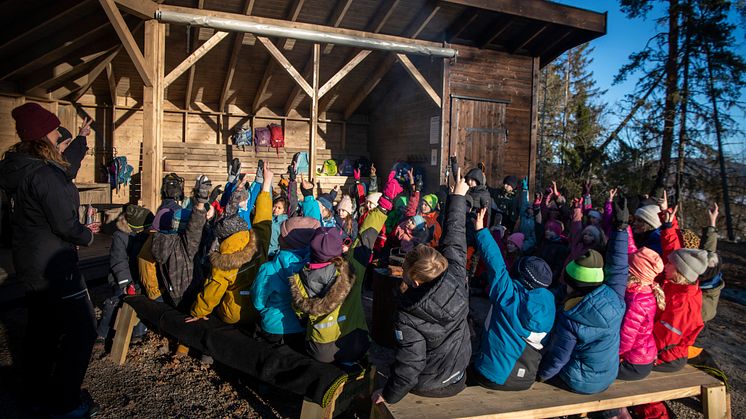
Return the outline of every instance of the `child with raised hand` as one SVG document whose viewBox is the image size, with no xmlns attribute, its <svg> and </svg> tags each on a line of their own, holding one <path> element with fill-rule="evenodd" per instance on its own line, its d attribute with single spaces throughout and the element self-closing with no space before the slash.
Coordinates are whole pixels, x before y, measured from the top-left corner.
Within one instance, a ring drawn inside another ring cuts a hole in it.
<svg viewBox="0 0 746 419">
<path fill-rule="evenodd" d="M 466 239 L 465 228 L 467 209 L 465 197 L 469 187 L 458 171 L 453 195 L 449 199 L 444 234 L 441 245 L 442 253 L 425 245 L 419 245 L 406 255 L 403 266 L 403 280 L 406 287 L 400 298 L 395 329 L 397 344 L 396 359 L 384 388 L 375 391 L 371 396 L 374 403 L 396 403 L 409 392 L 426 397 L 447 397 L 460 393 L 465 387 L 465 374 L 471 355 L 470 334 L 467 319 L 469 308 L 469 294 L 466 279 Z"/>
<path fill-rule="evenodd" d="M 620 338 L 619 331 L 625 309 L 624 299 L 628 273 L 627 230 L 628 213 L 626 199 L 621 199 L 615 206 L 615 228 L 607 248 L 605 264 L 602 255 L 594 250 L 590 250 L 567 265 L 565 278 L 568 284 L 568 295 L 559 314 L 547 351 L 541 363 L 538 376 L 542 382 L 557 377 L 562 385 L 577 393 L 594 394 L 606 390 L 617 377 L 619 364 L 618 354 Z"/>
<path fill-rule="evenodd" d="M 487 269 L 488 283 L 488 293 L 491 305 L 487 321 L 487 332 L 483 335 L 479 352 L 470 375 L 480 385 L 491 389 L 516 391 L 529 389 L 535 380 L 540 362 L 543 341 L 552 328 L 555 316 L 554 296 L 546 288 L 552 283 L 552 272 L 547 263 L 536 257 L 525 257 L 518 260 L 516 270 L 518 274 L 517 281 L 510 278 L 507 267 L 496 242 L 485 225 L 486 208 L 478 212 L 475 224 L 477 245 Z"/>
<path fill-rule="evenodd" d="M 644 247 L 629 256 L 629 275 L 625 297 L 626 310 L 620 332 L 620 346 L 619 353 L 621 361 L 617 378 L 623 380 L 641 380 L 648 376 L 652 369 L 657 356 L 657 351 L 653 331 L 655 317 L 658 311 L 662 311 L 666 308 L 664 292 L 656 281 L 656 277 L 663 271 L 663 262 L 659 255 L 651 249 Z"/>
<path fill-rule="evenodd" d="M 678 371 L 686 365 L 688 357 L 688 347 L 693 344 L 704 325 L 702 318 L 702 294 L 696 280 L 706 271 L 708 264 L 707 251 L 699 249 L 682 249 L 678 231 L 678 223 L 676 219 L 677 206 L 671 210 L 666 209 L 661 212 L 661 245 L 665 261 L 663 289 L 665 296 L 666 309 L 657 313 L 653 331 L 658 352 L 654 367 L 654 371 L 673 372 Z"/>
<path fill-rule="evenodd" d="M 354 211 L 352 199 L 349 195 L 343 195 L 337 206 L 335 218 L 336 226 L 342 230 L 349 241 L 352 242 L 356 240 L 358 232 L 358 223 L 354 216 Z"/>
</svg>

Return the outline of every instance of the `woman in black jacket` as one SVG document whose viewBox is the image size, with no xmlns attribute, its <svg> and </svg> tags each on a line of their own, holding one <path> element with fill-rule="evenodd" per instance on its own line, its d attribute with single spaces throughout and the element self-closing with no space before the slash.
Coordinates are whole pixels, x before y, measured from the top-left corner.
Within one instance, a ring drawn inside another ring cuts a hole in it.
<svg viewBox="0 0 746 419">
<path fill-rule="evenodd" d="M 457 183 L 448 205 L 444 235 L 441 241 L 441 253 L 425 245 L 419 245 L 406 256 L 403 267 L 406 288 L 400 299 L 395 326 L 397 345 L 396 359 L 385 387 L 374 392 L 372 398 L 374 403 L 398 403 L 408 392 L 427 397 L 447 397 L 460 393 L 465 387 L 466 371 L 471 355 L 470 331 L 467 322 L 469 307 L 469 295 L 466 277 L 466 235 L 465 230 L 467 206 L 465 196 L 469 188 L 458 170 Z"/>
<path fill-rule="evenodd" d="M 96 338 L 96 325 L 93 307 L 83 278 L 78 269 L 77 246 L 89 246 L 93 241 L 93 234 L 78 221 L 79 196 L 76 187 L 68 180 L 67 171 L 69 166 L 57 147 L 59 119 L 36 103 L 28 103 L 13 109 L 12 113 L 21 142 L 11 147 L 0 163 L 0 186 L 12 199 L 12 244 L 14 265 L 18 277 L 27 287 L 28 317 L 25 354 L 26 395 L 33 407 L 46 408 L 50 414 L 68 414 L 72 417 L 81 417 L 90 413 L 90 405 L 81 401 L 80 389 Z"/>
</svg>

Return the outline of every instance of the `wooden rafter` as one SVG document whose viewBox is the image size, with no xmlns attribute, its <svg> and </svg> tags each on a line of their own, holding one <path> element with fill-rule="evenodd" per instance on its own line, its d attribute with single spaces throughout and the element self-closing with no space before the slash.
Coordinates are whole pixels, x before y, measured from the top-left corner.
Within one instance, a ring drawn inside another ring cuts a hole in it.
<svg viewBox="0 0 746 419">
<path fill-rule="evenodd" d="M 410 75 L 425 91 L 431 99 L 435 102 L 436 106 L 441 107 L 441 98 L 438 94 L 432 87 L 422 74 L 418 71 L 416 67 L 406 55 L 400 53 L 396 55 L 399 61 L 405 68 Z"/>
<path fill-rule="evenodd" d="M 14 25 L 5 27 L 3 32 L 8 35 L 0 39 L 0 51 L 12 44 L 27 37 L 33 33 L 37 33 L 44 28 L 48 28 L 73 16 L 91 5 L 90 1 L 65 0 L 67 1 L 58 0 L 50 3 L 46 8 L 52 10 L 45 10 L 46 13 L 42 13 L 24 16 L 23 19 L 16 19 Z"/>
<path fill-rule="evenodd" d="M 110 53 L 115 47 L 107 49 L 94 51 L 79 58 L 77 62 L 72 63 L 65 61 L 56 65 L 44 68 L 22 79 L 19 83 L 24 92 L 30 93 L 36 90 L 44 90 L 56 85 L 62 80 L 76 76 L 93 64 L 98 59 Z"/>
<path fill-rule="evenodd" d="M 331 17 L 328 21 L 329 26 L 336 28 L 340 26 L 349 9 L 352 4 L 353 0 L 340 0 Z M 303 96 L 303 92 L 298 85 L 294 85 L 292 90 L 287 100 L 283 109 L 284 115 L 289 115 L 290 111 L 299 105 Z M 303 76 L 308 78 L 311 74 L 313 63 L 313 54 L 310 55 L 303 69 Z M 324 54 L 330 54 L 334 45 L 332 44 L 326 44 L 322 49 Z"/>
<path fill-rule="evenodd" d="M 548 52 L 555 48 L 559 44 L 570 36 L 574 32 L 570 29 L 566 28 L 557 33 L 552 37 L 553 41 L 545 45 L 542 45 L 542 49 L 536 53 L 537 56 L 542 57 Z"/>
<path fill-rule="evenodd" d="M 447 42 L 451 43 L 461 35 L 471 24 L 475 22 L 479 15 L 478 11 L 474 10 L 464 10 L 460 16 L 445 30 L 446 38 Z"/>
<path fill-rule="evenodd" d="M 150 0 L 114 0 L 120 8 L 142 19 L 152 19 L 155 17 L 155 13 L 157 9 L 157 4 Z"/>
<path fill-rule="evenodd" d="M 252 113 L 256 114 L 261 105 L 267 90 L 271 83 L 276 64 L 278 63 L 274 60 L 270 59 L 266 67 L 259 87 L 255 96 L 252 108 Z M 300 14 L 300 10 L 302 9 L 305 0 L 295 0 L 288 16 L 288 20 L 294 22 Z M 283 40 L 283 50 L 285 47 L 287 40 Z M 274 44 L 271 46 L 276 48 Z M 301 78 L 305 83 L 305 79 Z M 304 89 L 307 93 L 309 91 Z"/>
<path fill-rule="evenodd" d="M 246 35 L 243 33 L 235 33 L 228 66 L 224 80 L 220 98 L 219 109 L 220 112 L 224 112 L 228 97 L 228 93 L 232 84 L 233 78 L 235 74 L 240 52 Z M 246 0 L 243 11 L 245 15 L 249 15 L 253 12 L 254 0 Z"/>
<path fill-rule="evenodd" d="M 545 24 L 540 26 L 540 27 L 526 33 L 522 39 L 521 39 L 511 48 L 510 53 L 513 54 L 520 50 L 524 48 L 545 31 L 549 26 Z"/>
<path fill-rule="evenodd" d="M 195 50 L 186 58 L 164 78 L 164 87 L 167 87 L 190 68 L 194 66 L 197 62 L 228 35 L 228 32 L 219 31 L 210 36 L 212 37 Z"/>
<path fill-rule="evenodd" d="M 191 103 L 194 79 L 195 78 L 196 66 L 192 66 L 194 67 L 190 67 L 187 81 L 187 85 L 185 91 L 185 109 L 187 110 L 191 109 Z M 192 40 L 189 51 L 193 51 L 197 46 L 198 37 L 196 35 L 200 28 L 187 28 L 190 32 Z M 197 0 L 197 9 L 204 9 L 204 0 Z"/>
<path fill-rule="evenodd" d="M 113 0 L 99 0 L 100 3 L 116 32 L 142 80 L 146 87 L 153 87 L 153 78 L 145 63 L 144 57 L 116 5 Z"/>
<path fill-rule="evenodd" d="M 96 35 L 100 35 L 109 27 L 109 23 L 103 18 L 90 17 L 76 23 L 62 36 L 56 33 L 27 47 L 19 53 L 0 62 L 0 80 L 27 71 L 38 63 L 51 61 L 65 56 L 71 51 L 81 48 L 85 41 Z"/>
<path fill-rule="evenodd" d="M 71 101 L 75 102 L 89 90 L 93 83 L 106 68 L 110 65 L 112 61 L 120 51 L 122 48 L 117 48 L 116 50 L 94 68 L 88 76 L 88 79 L 84 85 L 76 92 L 71 96 Z"/>
<path fill-rule="evenodd" d="M 327 93 L 335 86 L 346 76 L 369 55 L 373 51 L 367 50 L 363 50 L 359 52 L 358 51 L 357 55 L 344 66 L 333 76 L 319 89 L 318 96 L 321 97 Z"/>
<path fill-rule="evenodd" d="M 387 55 L 375 72 L 365 83 L 347 107 L 344 114 L 344 119 L 349 119 L 369 94 L 373 91 L 397 60 L 397 55 L 392 53 Z M 420 35 L 427 25 L 439 11 L 441 7 L 437 2 L 429 2 L 427 7 L 422 10 L 410 23 L 404 33 L 409 38 L 415 38 Z"/>
<path fill-rule="evenodd" d="M 106 74 L 109 90 L 111 102 L 111 106 L 116 106 L 117 102 L 117 89 L 115 76 L 113 66 L 111 62 L 106 65 Z"/>
<path fill-rule="evenodd" d="M 446 2 L 500 13 L 511 16 L 543 22 L 568 26 L 599 33 L 606 33 L 606 13 L 599 13 L 541 0 L 445 0 Z"/>
<path fill-rule="evenodd" d="M 278 63 L 295 81 L 309 96 L 313 95 L 313 89 L 295 68 L 271 41 L 265 37 L 256 37 L 265 47 Z"/>
<path fill-rule="evenodd" d="M 485 35 L 479 42 L 479 48 L 483 49 L 494 42 L 498 41 L 501 36 L 508 30 L 512 27 L 514 21 L 503 18 L 502 19 L 498 19 L 495 23 L 491 24 L 492 30 Z"/>
</svg>

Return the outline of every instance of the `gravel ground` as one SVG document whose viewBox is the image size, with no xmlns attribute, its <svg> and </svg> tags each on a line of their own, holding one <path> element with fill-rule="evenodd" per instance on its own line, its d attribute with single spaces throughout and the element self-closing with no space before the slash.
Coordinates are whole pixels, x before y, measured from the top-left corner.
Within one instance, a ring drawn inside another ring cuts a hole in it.
<svg viewBox="0 0 746 419">
<path fill-rule="evenodd" d="M 283 392 L 239 374 L 221 365 L 204 365 L 195 356 L 174 357 L 172 343 L 150 332 L 141 340 L 131 344 L 127 362 L 124 367 L 114 366 L 107 357 L 104 345 L 97 343 L 84 385 L 101 407 L 99 418 L 148 417 L 210 418 L 214 417 L 269 418 L 299 417 L 302 398 Z M 730 379 L 733 418 L 746 417 L 746 344 L 746 307 L 733 301 L 721 300 L 718 315 L 703 333 L 704 345 L 712 354 Z M 25 309 L 17 302 L 0 308 L 0 413 L 1 418 L 32 417 L 19 406 L 17 389 L 20 382 L 16 365 L 25 322 Z M 746 276 L 746 245 L 724 247 L 726 278 L 729 287 L 746 289 L 746 283 L 741 282 Z M 677 418 L 702 418 L 700 403 L 695 398 L 667 403 Z M 370 355 L 371 361 L 385 373 L 387 364 L 392 359 L 393 351 L 373 344 Z M 91 286 L 94 303 L 99 304 L 108 296 L 108 285 Z M 367 413 L 362 408 L 350 413 L 347 417 L 366 417 Z M 366 295 L 363 302 L 368 306 L 371 299 Z"/>
</svg>

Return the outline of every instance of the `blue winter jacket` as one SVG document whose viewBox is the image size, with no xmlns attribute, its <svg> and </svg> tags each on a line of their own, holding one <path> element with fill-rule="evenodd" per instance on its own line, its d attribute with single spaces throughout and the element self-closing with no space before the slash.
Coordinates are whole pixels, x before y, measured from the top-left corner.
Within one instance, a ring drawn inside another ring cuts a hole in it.
<svg viewBox="0 0 746 419">
<path fill-rule="evenodd" d="M 480 349 L 474 364 L 475 368 L 486 378 L 497 384 L 504 384 L 527 348 L 527 341 L 531 341 L 534 345 L 529 351 L 541 350 L 541 340 L 551 331 L 555 316 L 555 304 L 553 294 L 545 288 L 528 290 L 520 283 L 511 279 L 499 248 L 488 229 L 482 229 L 476 233 L 477 247 L 487 268 L 490 280 L 489 297 L 492 305 L 486 324 L 487 330 L 482 339 Z M 516 370 L 514 379 L 528 381 L 527 386 L 534 381 L 539 365 L 540 356 L 536 351 L 534 356 L 530 354 L 521 362 L 521 367 Z M 532 365 L 524 364 L 528 359 Z"/>
<path fill-rule="evenodd" d="M 304 327 L 300 323 L 293 310 L 291 292 L 289 287 L 288 278 L 301 271 L 304 265 L 309 262 L 310 250 L 306 249 L 280 250 L 274 260 L 264 263 L 259 269 L 251 290 L 251 298 L 254 306 L 260 314 L 261 318 L 260 324 L 263 331 L 277 335 L 306 332 Z"/>
<path fill-rule="evenodd" d="M 271 234 L 268 251 L 268 259 L 273 260 L 280 250 L 279 246 L 280 228 L 283 222 L 287 220 L 288 218 L 287 214 L 281 214 L 277 216 L 273 216 L 272 221 L 272 225 Z"/>
<path fill-rule="evenodd" d="M 252 226 L 251 223 L 251 213 L 255 205 L 256 199 L 261 191 L 262 183 L 252 182 L 249 191 L 249 197 L 246 209 L 239 208 L 238 214 L 248 225 L 248 229 L 250 230 Z"/>
<path fill-rule="evenodd" d="M 608 244 L 604 271 L 605 279 L 603 284 L 572 305 L 577 299 L 569 299 L 560 314 L 548 348 L 540 366 L 539 377 L 543 382 L 558 375 L 570 389 L 578 393 L 587 394 L 599 393 L 607 389 L 617 377 L 619 360 L 620 328 L 625 311 L 625 303 L 624 296 L 627 282 L 628 270 L 627 250 L 628 238 L 626 229 L 622 231 L 614 231 Z"/>
<path fill-rule="evenodd" d="M 519 203 L 519 212 L 520 222 L 519 231 L 524 234 L 524 239 L 523 246 L 521 250 L 525 253 L 533 251 L 536 245 L 536 225 L 534 217 L 527 216 L 526 210 L 529 208 L 528 194 L 528 190 L 522 190 Z"/>
</svg>

